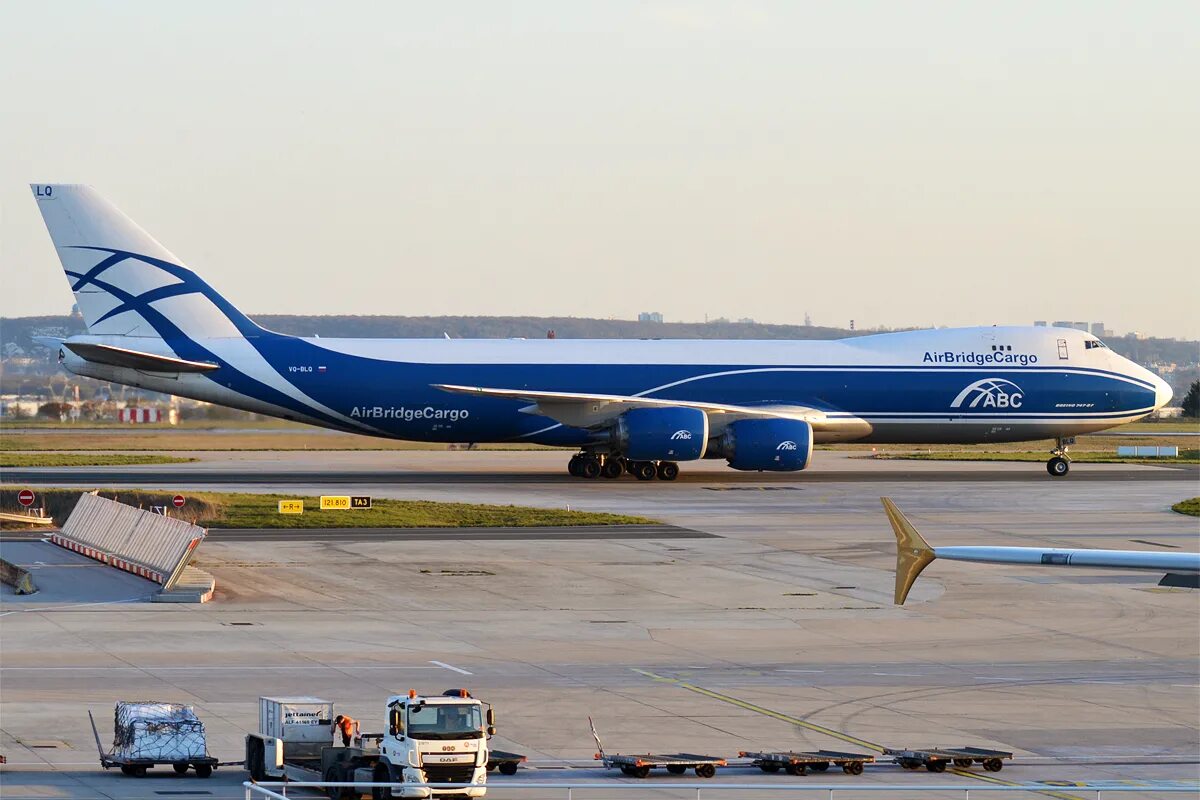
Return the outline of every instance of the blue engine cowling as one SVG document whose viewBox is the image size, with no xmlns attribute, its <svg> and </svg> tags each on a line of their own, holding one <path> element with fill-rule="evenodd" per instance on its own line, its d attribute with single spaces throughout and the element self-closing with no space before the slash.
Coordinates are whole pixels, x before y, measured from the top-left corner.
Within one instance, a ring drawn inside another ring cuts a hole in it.
<svg viewBox="0 0 1200 800">
<path fill-rule="evenodd" d="M 810 464 L 813 447 L 813 430 L 810 424 L 803 421 L 780 419 L 753 419 L 738 421 L 730 424 L 720 438 L 718 450 L 732 468 L 740 470 L 775 471 L 795 471 L 804 469 Z"/>
<path fill-rule="evenodd" d="M 707 415 L 703 410 L 688 408 L 635 408 L 622 414 L 617 420 L 614 439 L 615 450 L 627 459 L 635 461 L 652 461 L 661 460 L 678 461 L 695 460 L 703 457 L 707 445 L 709 428 Z"/>
</svg>

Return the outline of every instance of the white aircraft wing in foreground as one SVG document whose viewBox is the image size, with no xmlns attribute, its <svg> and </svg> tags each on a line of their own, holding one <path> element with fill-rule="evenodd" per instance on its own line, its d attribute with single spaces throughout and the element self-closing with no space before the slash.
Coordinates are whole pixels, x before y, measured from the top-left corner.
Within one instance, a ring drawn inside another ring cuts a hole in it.
<svg viewBox="0 0 1200 800">
<path fill-rule="evenodd" d="M 1019 564 L 1043 566 L 1067 566 L 1163 572 L 1168 576 L 1164 581 L 1167 585 L 1200 587 L 1200 553 L 1175 553 L 1117 550 L 991 546 L 966 546 L 930 547 L 890 498 L 881 499 L 897 538 L 895 604 L 902 605 L 918 576 L 935 559 L 1005 564 Z"/>
</svg>

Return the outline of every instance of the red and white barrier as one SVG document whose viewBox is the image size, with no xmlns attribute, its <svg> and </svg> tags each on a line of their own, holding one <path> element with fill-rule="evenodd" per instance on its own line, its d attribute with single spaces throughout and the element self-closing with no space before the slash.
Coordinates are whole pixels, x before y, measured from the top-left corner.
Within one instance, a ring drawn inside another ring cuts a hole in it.
<svg viewBox="0 0 1200 800">
<path fill-rule="evenodd" d="M 162 421 L 162 416 L 160 410 L 156 408 L 136 408 L 128 407 L 119 410 L 119 421 L 125 423 L 156 423 Z"/>
</svg>

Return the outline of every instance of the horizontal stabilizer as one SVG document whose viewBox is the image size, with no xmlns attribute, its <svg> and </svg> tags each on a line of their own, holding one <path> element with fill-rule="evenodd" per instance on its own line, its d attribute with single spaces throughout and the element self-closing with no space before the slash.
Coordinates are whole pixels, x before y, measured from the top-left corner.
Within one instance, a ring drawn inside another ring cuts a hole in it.
<svg viewBox="0 0 1200 800">
<path fill-rule="evenodd" d="M 219 365 L 206 362 L 199 362 L 137 351 L 108 345 L 76 342 L 63 342 L 64 346 L 80 357 L 89 362 L 150 372 L 179 373 L 202 373 L 218 369 Z"/>
</svg>

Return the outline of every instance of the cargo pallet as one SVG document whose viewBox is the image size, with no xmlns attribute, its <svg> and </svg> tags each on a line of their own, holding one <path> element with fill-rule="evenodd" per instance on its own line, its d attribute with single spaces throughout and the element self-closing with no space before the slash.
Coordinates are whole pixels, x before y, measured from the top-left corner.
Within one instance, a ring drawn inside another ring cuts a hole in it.
<svg viewBox="0 0 1200 800">
<path fill-rule="evenodd" d="M 944 772 L 950 763 L 959 768 L 968 768 L 974 763 L 980 763 L 988 772 L 999 772 L 1003 767 L 1003 759 L 1013 759 L 1013 753 L 1004 751 L 972 747 L 942 748 L 930 748 L 885 750 L 886 755 L 894 757 L 896 763 L 906 770 L 915 770 L 923 766 L 929 771 L 937 773 Z"/>
<path fill-rule="evenodd" d="M 149 769 L 155 766 L 171 765 L 177 774 L 182 775 L 192 768 L 198 778 L 207 778 L 222 764 L 216 758 L 209 756 L 181 761 L 173 760 L 133 759 L 121 758 L 104 751 L 93 716 L 89 709 L 88 713 L 93 731 L 101 765 L 106 770 L 117 766 L 125 776 L 144 777 Z"/>
<path fill-rule="evenodd" d="M 809 769 L 824 773 L 832 765 L 841 767 L 844 773 L 850 775 L 861 775 L 864 769 L 864 764 L 874 763 L 875 757 L 871 755 L 822 750 L 810 752 L 794 752 L 790 751 L 768 752 L 740 751 L 739 757 L 752 759 L 752 765 L 760 768 L 763 772 L 772 773 L 782 770 L 791 775 L 804 776 Z"/>
<path fill-rule="evenodd" d="M 487 770 L 490 771 L 498 770 L 501 774 L 508 775 L 512 775 L 516 774 L 519 764 L 523 763 L 527 761 L 527 757 L 523 755 L 504 751 L 494 750 L 489 750 L 488 755 Z"/>
<path fill-rule="evenodd" d="M 599 751 L 593 758 L 600 761 L 608 768 L 618 767 L 623 774 L 632 777 L 647 778 L 653 768 L 664 768 L 670 773 L 676 775 L 684 774 L 688 769 L 693 769 L 697 776 L 704 778 L 714 778 L 717 766 L 726 767 L 726 760 L 718 757 L 684 753 L 672 754 L 644 754 L 634 755 L 618 754 L 610 755 L 606 754 L 593 722 L 589 716 L 589 724 Z"/>
</svg>

